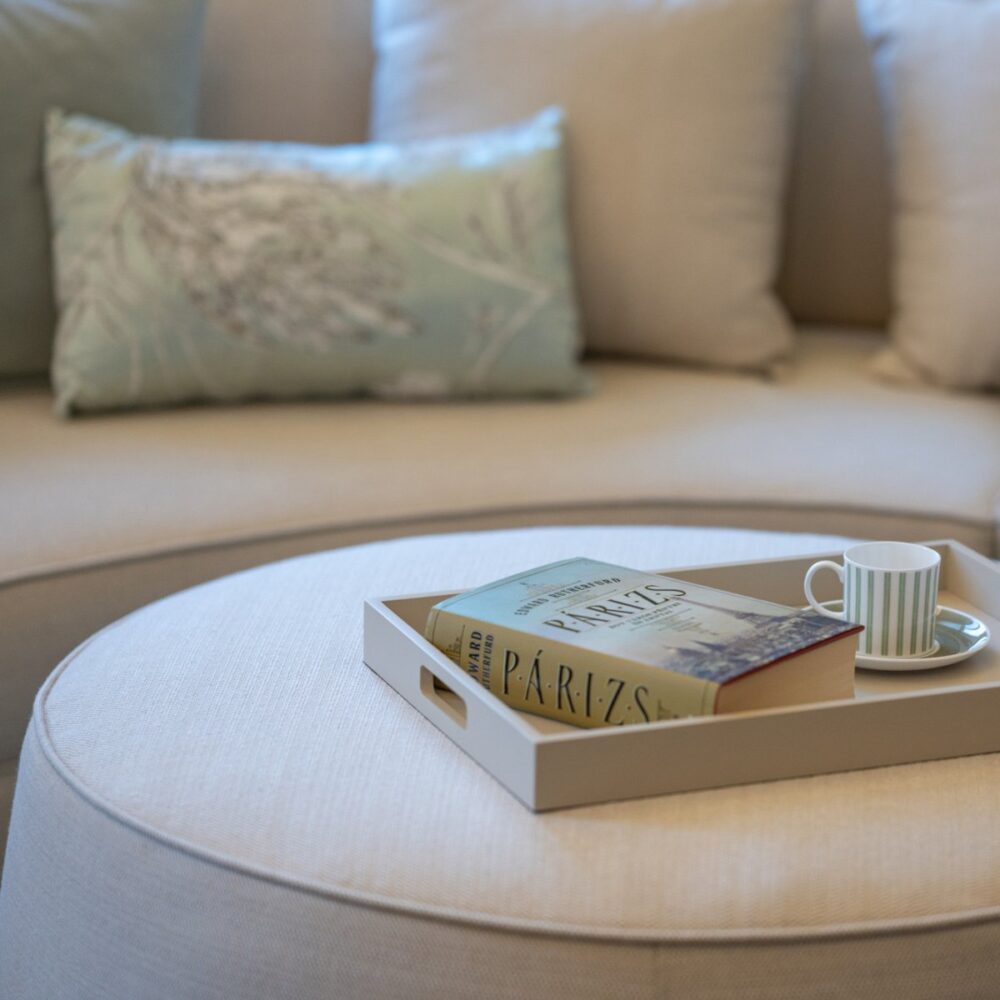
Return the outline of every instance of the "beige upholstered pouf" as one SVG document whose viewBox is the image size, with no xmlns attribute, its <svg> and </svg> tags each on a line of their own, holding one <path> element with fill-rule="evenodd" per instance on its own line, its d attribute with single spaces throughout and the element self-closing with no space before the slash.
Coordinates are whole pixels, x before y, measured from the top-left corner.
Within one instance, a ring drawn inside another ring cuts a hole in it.
<svg viewBox="0 0 1000 1000">
<path fill-rule="evenodd" d="M 650 568 L 836 548 L 837 539 L 690 529 L 556 529 L 433 537 L 369 545 L 285 562 L 213 582 L 149 606 L 97 635 L 61 664 L 38 698 L 23 753 L 0 903 L 0 996 L 14 1000 L 338 1000 L 342 998 L 501 998 L 992 998 L 1000 996 L 1000 754 L 673 796 L 532 815 L 361 663 L 361 598 L 468 586 L 550 559 L 583 554 Z"/>
</svg>

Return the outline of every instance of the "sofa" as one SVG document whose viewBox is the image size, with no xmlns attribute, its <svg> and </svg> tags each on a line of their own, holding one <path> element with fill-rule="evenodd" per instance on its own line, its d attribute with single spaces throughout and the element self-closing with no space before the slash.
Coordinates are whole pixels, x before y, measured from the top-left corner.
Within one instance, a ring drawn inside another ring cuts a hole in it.
<svg viewBox="0 0 1000 1000">
<path fill-rule="evenodd" d="M 1000 556 L 1000 416 L 997 395 L 886 383 L 871 373 L 870 361 L 883 345 L 891 305 L 888 165 L 874 73 L 852 0 L 820 0 L 813 9 L 786 202 L 779 294 L 800 330 L 794 355 L 769 376 L 594 354 L 585 359 L 598 388 L 584 397 L 562 401 L 408 402 L 379 401 L 260 403 L 223 407 L 190 407 L 62 420 L 54 416 L 50 387 L 41 379 L 9 379 L 0 386 L 0 617 L 5 645 L 0 677 L 0 828 L 4 829 L 13 793 L 17 756 L 35 693 L 60 658 L 96 629 L 144 603 L 216 576 L 306 552 L 411 534 L 545 524 L 645 524 L 712 525 L 914 540 L 952 537 L 988 555 Z M 289 0 L 283 3 L 212 0 L 206 29 L 200 128 L 205 137 L 337 143 L 365 141 L 372 62 L 369 0 Z"/>
</svg>

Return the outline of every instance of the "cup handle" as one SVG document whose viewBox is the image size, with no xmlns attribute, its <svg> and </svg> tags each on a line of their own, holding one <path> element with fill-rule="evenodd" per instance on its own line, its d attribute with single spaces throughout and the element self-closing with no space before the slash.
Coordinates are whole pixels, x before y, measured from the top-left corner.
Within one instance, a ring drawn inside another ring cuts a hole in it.
<svg viewBox="0 0 1000 1000">
<path fill-rule="evenodd" d="M 822 569 L 829 569 L 834 571 L 842 583 L 844 570 L 842 566 L 831 561 L 823 560 L 812 565 L 805 574 L 804 585 L 805 595 L 811 607 L 818 613 L 830 618 L 842 621 L 846 621 L 846 610 L 841 612 L 833 612 L 823 607 L 814 596 L 812 590 L 812 579 L 817 572 Z"/>
</svg>

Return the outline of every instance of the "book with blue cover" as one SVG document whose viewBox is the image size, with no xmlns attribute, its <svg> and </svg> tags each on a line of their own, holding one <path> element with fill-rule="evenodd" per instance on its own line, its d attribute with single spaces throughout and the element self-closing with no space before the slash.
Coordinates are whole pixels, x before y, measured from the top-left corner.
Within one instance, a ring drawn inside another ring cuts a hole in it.
<svg viewBox="0 0 1000 1000">
<path fill-rule="evenodd" d="M 424 636 L 493 693 L 513 707 L 582 727 L 623 725 L 853 697 L 854 662 L 859 625 L 834 620 L 815 613 L 586 558 L 573 558 L 529 570 L 444 600 L 431 609 Z"/>
</svg>

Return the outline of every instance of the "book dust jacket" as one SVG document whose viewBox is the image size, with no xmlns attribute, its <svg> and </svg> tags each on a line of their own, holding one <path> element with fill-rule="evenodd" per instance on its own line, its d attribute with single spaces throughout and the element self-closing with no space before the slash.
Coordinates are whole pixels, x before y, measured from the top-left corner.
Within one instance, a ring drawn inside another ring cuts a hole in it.
<svg viewBox="0 0 1000 1000">
<path fill-rule="evenodd" d="M 442 601 L 431 611 L 424 636 L 510 706 L 581 726 L 636 724 L 715 712 L 719 688 L 763 668 L 858 631 L 860 627 L 782 605 L 584 558 L 574 558 L 530 570 Z"/>
</svg>

